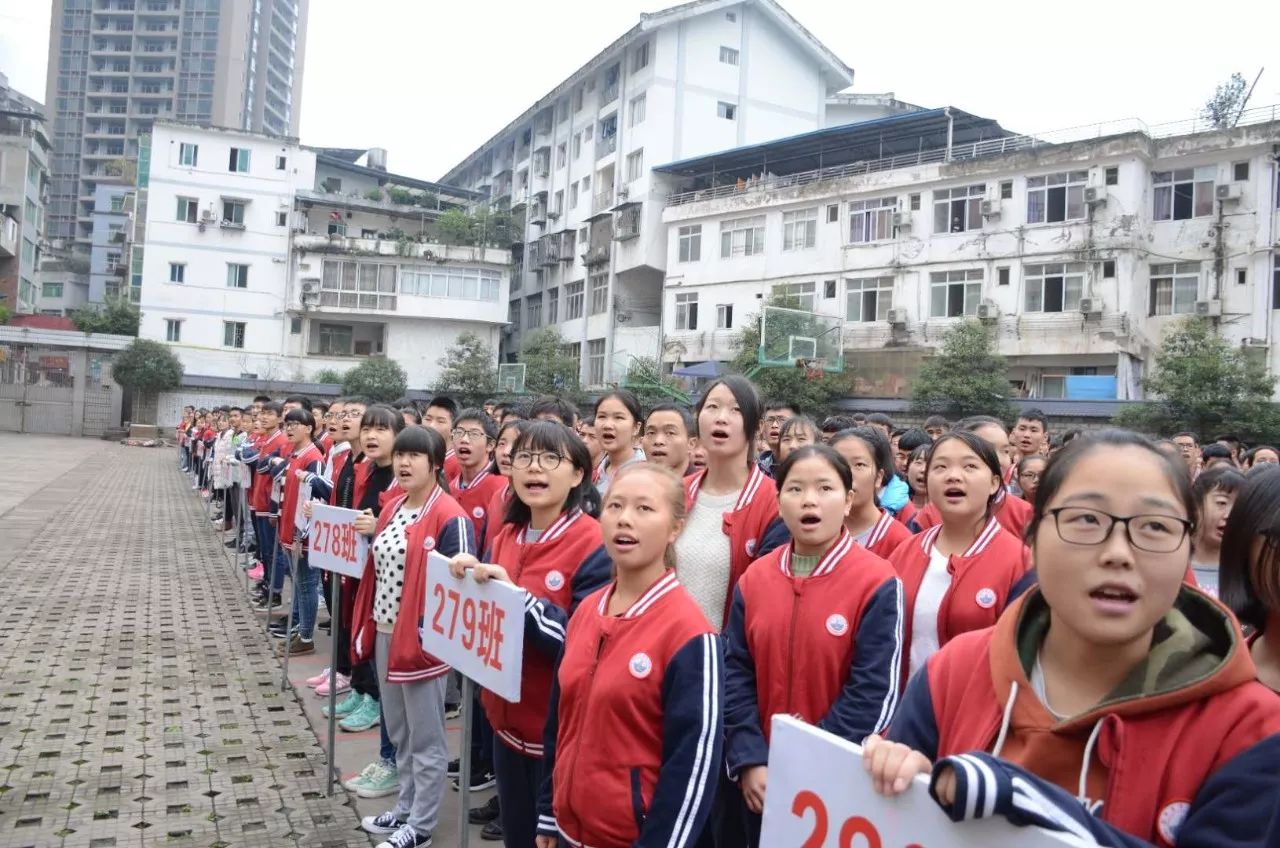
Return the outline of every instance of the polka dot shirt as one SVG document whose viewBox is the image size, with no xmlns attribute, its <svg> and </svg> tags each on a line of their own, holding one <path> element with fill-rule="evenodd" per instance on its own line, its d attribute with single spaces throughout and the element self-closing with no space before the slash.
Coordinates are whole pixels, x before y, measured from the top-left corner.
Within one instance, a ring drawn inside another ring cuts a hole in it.
<svg viewBox="0 0 1280 848">
<path fill-rule="evenodd" d="M 408 526 L 418 519 L 423 509 L 409 510 L 402 506 L 372 543 L 375 568 L 375 579 L 374 619 L 379 631 L 391 633 L 399 612 L 404 584 Z"/>
</svg>

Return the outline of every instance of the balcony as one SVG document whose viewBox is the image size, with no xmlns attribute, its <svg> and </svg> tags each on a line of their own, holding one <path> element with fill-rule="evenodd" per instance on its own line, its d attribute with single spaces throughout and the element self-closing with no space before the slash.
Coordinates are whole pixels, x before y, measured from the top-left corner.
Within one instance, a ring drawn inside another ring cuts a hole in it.
<svg viewBox="0 0 1280 848">
<path fill-rule="evenodd" d="M 18 241 L 19 228 L 16 221 L 6 215 L 0 215 L 0 257 L 8 258 L 17 256 L 19 248 Z"/>
<path fill-rule="evenodd" d="M 551 234 L 542 237 L 539 242 L 539 248 L 540 260 L 538 264 L 542 266 L 548 266 L 558 264 L 560 257 L 560 240 L 558 234 Z"/>
<path fill-rule="evenodd" d="M 574 249 L 576 242 L 576 231 L 571 230 L 565 230 L 560 233 L 560 261 L 571 263 L 575 260 Z"/>
<path fill-rule="evenodd" d="M 610 254 L 609 247 L 604 245 L 590 247 L 582 253 L 582 258 L 585 265 L 590 266 L 596 266 L 608 263 Z"/>
<path fill-rule="evenodd" d="M 596 158 L 597 160 L 615 152 L 617 147 L 617 138 L 616 133 L 608 136 L 602 136 L 597 140 L 596 147 Z"/>
<path fill-rule="evenodd" d="M 642 206 L 629 206 L 615 215 L 614 230 L 614 241 L 624 241 L 637 238 L 640 234 Z"/>
<path fill-rule="evenodd" d="M 547 220 L 547 211 L 545 203 L 541 202 L 535 202 L 530 206 L 527 218 L 529 223 L 542 226 L 546 224 Z"/>
<path fill-rule="evenodd" d="M 609 186 L 593 196 L 592 205 L 590 214 L 585 217 L 585 220 L 590 221 L 606 217 L 609 215 L 614 203 L 614 186 Z"/>
<path fill-rule="evenodd" d="M 540 241 L 529 242 L 525 254 L 525 266 L 531 269 L 541 265 L 541 254 L 542 246 Z"/>
<path fill-rule="evenodd" d="M 619 95 L 620 86 L 620 82 L 616 80 L 605 86 L 601 92 L 601 106 L 605 106 L 611 103 L 617 99 Z"/>
</svg>

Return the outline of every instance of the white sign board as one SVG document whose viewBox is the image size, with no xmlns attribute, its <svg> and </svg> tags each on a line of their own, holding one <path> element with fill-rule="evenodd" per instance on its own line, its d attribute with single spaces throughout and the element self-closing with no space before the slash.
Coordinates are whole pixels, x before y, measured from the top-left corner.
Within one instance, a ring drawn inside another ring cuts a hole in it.
<svg viewBox="0 0 1280 848">
<path fill-rule="evenodd" d="M 514 703 L 520 700 L 522 671 L 525 591 L 514 586 L 496 581 L 477 584 L 469 572 L 461 579 L 454 578 L 449 571 L 448 559 L 432 551 L 427 560 L 424 616 L 421 634 L 423 650 L 448 664 L 479 685 Z"/>
<path fill-rule="evenodd" d="M 1026 848 L 1057 848 L 1079 844 L 1038 828 L 1015 826 L 1000 818 L 953 823 L 928 793 L 928 776 L 919 776 L 904 794 L 890 799 L 876 793 L 863 765 L 861 747 L 789 716 L 775 715 L 772 722 L 761 845 L 803 848 Z"/>
<path fill-rule="evenodd" d="M 308 537 L 308 562 L 311 567 L 358 579 L 362 577 L 365 568 L 368 548 L 368 539 L 355 530 L 355 520 L 361 513 L 357 510 L 341 508 L 315 502 L 312 508 L 312 516 Z"/>
</svg>

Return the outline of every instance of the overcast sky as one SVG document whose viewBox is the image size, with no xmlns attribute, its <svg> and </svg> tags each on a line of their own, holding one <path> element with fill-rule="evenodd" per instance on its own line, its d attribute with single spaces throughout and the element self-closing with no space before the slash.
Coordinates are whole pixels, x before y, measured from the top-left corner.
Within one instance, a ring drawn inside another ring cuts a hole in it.
<svg viewBox="0 0 1280 848">
<path fill-rule="evenodd" d="M 967 4 L 926 0 L 914 4 L 781 0 L 787 10 L 855 70 L 855 91 L 894 92 L 900 99 L 929 107 L 951 105 L 998 121 L 1020 132 L 1037 132 L 1132 117 L 1154 122 L 1194 117 L 1216 84 L 1238 70 L 1251 81 L 1263 64 L 1271 62 L 1249 105 L 1280 104 L 1279 4 L 1272 0 L 1237 0 L 1197 15 L 1134 0 L 1079 0 L 1065 5 L 992 0 Z M 313 146 L 387 147 L 391 171 L 434 180 L 639 20 L 640 13 L 667 7 L 663 0 L 466 0 L 312 0 L 302 105 L 302 141 Z M 51 0 L 0 0 L 0 70 L 23 92 L 43 100 Z"/>
</svg>

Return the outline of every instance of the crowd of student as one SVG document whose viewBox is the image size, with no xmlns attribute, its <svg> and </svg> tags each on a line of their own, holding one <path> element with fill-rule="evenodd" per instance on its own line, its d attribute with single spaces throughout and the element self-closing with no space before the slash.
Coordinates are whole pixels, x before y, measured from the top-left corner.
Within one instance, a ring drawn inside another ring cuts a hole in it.
<svg viewBox="0 0 1280 848">
<path fill-rule="evenodd" d="M 344 784 L 364 797 L 396 795 L 394 807 L 362 822 L 388 848 L 430 845 L 446 781 L 459 770 L 446 751 L 445 722 L 450 710 L 473 709 L 472 786 L 498 785 L 495 799 L 470 813 L 487 837 L 517 848 L 758 845 L 768 779 L 770 716 L 786 713 L 862 745 L 876 791 L 896 795 L 925 772 L 937 803 L 956 821 L 992 816 L 1053 829 L 1079 845 L 1278 846 L 1280 835 L 1280 452 L 1225 436 L 1203 446 L 1191 432 L 1156 441 L 1122 430 L 1050 434 L 1045 416 L 1026 410 L 1010 431 L 998 418 L 928 419 L 921 429 L 896 429 L 884 414 L 809 418 L 791 402 L 763 402 L 745 377 L 712 382 L 692 410 L 664 403 L 645 411 L 628 391 L 609 392 L 586 417 L 558 397 L 458 411 L 451 398 L 381 406 L 353 396 L 325 404 L 260 397 L 247 409 L 189 410 L 179 430 L 182 464 L 223 508 L 215 520 L 226 529 L 247 508 L 257 609 L 276 612 L 286 577 L 293 579 L 293 633 L 277 627 L 281 653 L 310 654 L 321 595 L 301 530 L 315 500 L 362 511 L 356 528 L 372 540 L 362 579 L 343 579 L 342 609 L 328 611 L 341 656 L 336 678 L 343 729 L 383 728 L 381 759 Z M 527 594 L 521 701 L 481 691 L 478 705 L 458 705 L 445 664 L 423 652 L 419 639 L 427 551 L 448 556 L 455 577 L 510 582 Z M 308 684 L 328 695 L 328 670 Z"/>
</svg>

